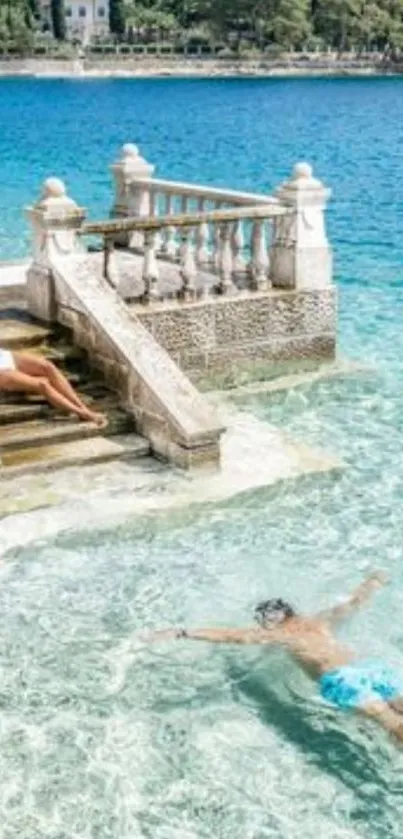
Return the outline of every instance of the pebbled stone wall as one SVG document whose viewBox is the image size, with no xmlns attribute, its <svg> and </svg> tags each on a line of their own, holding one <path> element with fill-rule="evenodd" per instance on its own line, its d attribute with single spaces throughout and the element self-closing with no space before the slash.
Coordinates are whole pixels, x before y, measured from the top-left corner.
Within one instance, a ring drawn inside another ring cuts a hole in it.
<svg viewBox="0 0 403 839">
<path fill-rule="evenodd" d="M 337 310 L 337 291 L 333 285 L 323 289 L 312 289 L 300 291 L 272 291 L 242 295 L 232 298 L 214 298 L 210 301 L 169 306 L 165 304 L 146 309 L 142 305 L 131 306 L 132 310 L 161 346 L 167 350 L 175 362 L 197 383 L 202 385 L 215 381 L 230 385 L 246 378 L 251 380 L 272 374 L 282 366 L 296 367 L 309 366 L 313 363 L 334 359 L 336 350 Z"/>
</svg>

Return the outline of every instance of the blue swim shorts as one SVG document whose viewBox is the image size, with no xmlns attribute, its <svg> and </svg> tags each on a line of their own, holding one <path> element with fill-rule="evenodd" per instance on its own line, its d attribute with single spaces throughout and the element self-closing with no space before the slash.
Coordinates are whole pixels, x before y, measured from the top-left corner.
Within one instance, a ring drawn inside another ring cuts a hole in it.
<svg viewBox="0 0 403 839">
<path fill-rule="evenodd" d="M 387 702 L 398 697 L 403 697 L 403 679 L 393 668 L 380 662 L 367 662 L 363 661 L 335 669 L 324 674 L 319 681 L 320 692 L 323 699 L 341 709 L 346 710 L 356 708 L 369 703 L 382 701 Z"/>
</svg>

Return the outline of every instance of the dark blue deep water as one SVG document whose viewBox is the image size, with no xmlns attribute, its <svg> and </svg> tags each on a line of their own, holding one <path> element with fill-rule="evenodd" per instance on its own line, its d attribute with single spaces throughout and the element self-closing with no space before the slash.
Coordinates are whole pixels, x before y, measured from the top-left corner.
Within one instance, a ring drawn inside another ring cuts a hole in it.
<svg viewBox="0 0 403 839">
<path fill-rule="evenodd" d="M 29 246 L 21 208 L 37 196 L 43 178 L 53 174 L 66 180 L 71 195 L 97 218 L 108 215 L 113 190 L 108 169 L 124 142 L 136 142 L 160 176 L 269 192 L 304 158 L 334 191 L 328 221 L 340 291 L 340 352 L 366 364 L 369 371 L 353 377 L 325 380 L 274 395 L 242 396 L 244 407 L 302 440 L 343 457 L 346 467 L 341 476 L 320 476 L 239 497 L 226 504 L 130 521 L 106 533 L 76 534 L 25 548 L 0 566 L 0 837 L 36 839 L 322 839 L 401 839 L 403 819 L 403 753 L 371 724 L 321 705 L 315 688 L 283 654 L 185 644 L 150 648 L 137 641 L 143 627 L 176 624 L 241 624 L 250 620 L 253 604 L 271 594 L 287 596 L 302 609 L 317 609 L 351 589 L 374 564 L 388 570 L 392 583 L 346 631 L 348 640 L 366 655 L 381 657 L 402 666 L 403 656 L 403 325 L 403 78 L 362 80 L 54 81 L 9 80 L 0 82 L 0 258 L 24 256 Z"/>
</svg>

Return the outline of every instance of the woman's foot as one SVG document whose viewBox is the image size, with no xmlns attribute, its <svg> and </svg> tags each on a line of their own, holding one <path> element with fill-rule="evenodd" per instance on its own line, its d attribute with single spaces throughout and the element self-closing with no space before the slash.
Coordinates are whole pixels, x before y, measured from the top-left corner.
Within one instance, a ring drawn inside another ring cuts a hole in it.
<svg viewBox="0 0 403 839">
<path fill-rule="evenodd" d="M 80 419 L 85 422 L 91 422 L 96 424 L 98 428 L 105 428 L 108 424 L 108 419 L 104 414 L 100 413 L 94 412 L 88 409 L 85 409 L 79 413 Z"/>
</svg>

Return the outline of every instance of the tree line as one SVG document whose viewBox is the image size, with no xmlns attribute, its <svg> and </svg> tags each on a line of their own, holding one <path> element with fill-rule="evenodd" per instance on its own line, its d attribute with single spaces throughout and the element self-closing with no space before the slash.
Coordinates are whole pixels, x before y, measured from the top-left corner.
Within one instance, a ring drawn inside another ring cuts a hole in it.
<svg viewBox="0 0 403 839">
<path fill-rule="evenodd" d="M 236 51 L 247 49 L 319 50 L 329 48 L 340 51 L 376 49 L 382 52 L 397 53 L 403 49 L 403 0 L 110 0 L 110 28 L 114 37 L 119 40 L 154 39 L 169 41 L 186 38 L 202 44 L 219 45 Z M 28 42 L 43 30 L 40 0 L 0 0 L 0 41 Z M 64 41 L 66 37 L 65 10 L 68 0 L 51 0 L 51 32 L 57 40 Z"/>
<path fill-rule="evenodd" d="M 116 35 L 125 36 L 129 28 L 137 29 L 154 27 L 164 31 L 185 30 L 235 47 L 251 44 L 263 48 L 273 45 L 281 48 L 298 50 L 331 48 L 339 51 L 373 49 L 399 51 L 403 46 L 403 0 L 111 0 L 111 29 Z"/>
</svg>

